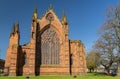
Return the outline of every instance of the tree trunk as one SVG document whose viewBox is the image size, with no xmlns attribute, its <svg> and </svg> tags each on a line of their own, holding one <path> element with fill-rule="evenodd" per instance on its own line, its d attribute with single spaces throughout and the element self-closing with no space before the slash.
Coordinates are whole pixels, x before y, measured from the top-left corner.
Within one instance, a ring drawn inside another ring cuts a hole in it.
<svg viewBox="0 0 120 79">
<path fill-rule="evenodd" d="M 120 64 L 118 64 L 118 69 L 117 76 L 120 76 Z"/>
<path fill-rule="evenodd" d="M 105 67 L 106 74 L 109 75 L 110 75 L 110 72 L 109 67 Z"/>
<path fill-rule="evenodd" d="M 89 71 L 91 74 L 91 70 L 92 70 L 90 67 Z"/>
</svg>

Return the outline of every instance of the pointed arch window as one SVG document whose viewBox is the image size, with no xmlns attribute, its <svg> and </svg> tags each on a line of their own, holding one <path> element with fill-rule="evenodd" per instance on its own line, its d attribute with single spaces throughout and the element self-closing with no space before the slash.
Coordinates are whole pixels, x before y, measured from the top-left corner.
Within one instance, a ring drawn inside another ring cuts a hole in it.
<svg viewBox="0 0 120 79">
<path fill-rule="evenodd" d="M 60 44 L 58 35 L 55 30 L 51 27 L 50 27 L 44 31 L 41 35 L 41 64 L 59 64 L 60 62 L 59 57 L 60 59 L 60 54 L 59 56 L 60 52 Z"/>
</svg>

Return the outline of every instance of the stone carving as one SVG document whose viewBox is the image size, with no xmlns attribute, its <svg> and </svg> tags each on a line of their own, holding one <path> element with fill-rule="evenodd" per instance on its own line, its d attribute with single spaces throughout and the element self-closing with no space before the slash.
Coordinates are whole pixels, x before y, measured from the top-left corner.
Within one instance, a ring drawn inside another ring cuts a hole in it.
<svg viewBox="0 0 120 79">
<path fill-rule="evenodd" d="M 46 15 L 46 19 L 51 23 L 52 20 L 53 22 L 54 18 L 53 16 L 52 13 L 49 13 Z"/>
</svg>

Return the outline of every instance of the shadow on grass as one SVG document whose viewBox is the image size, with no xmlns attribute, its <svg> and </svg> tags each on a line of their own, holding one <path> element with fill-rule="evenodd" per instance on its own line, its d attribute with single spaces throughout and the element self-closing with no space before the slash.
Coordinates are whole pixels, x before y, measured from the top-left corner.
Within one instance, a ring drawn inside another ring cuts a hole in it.
<svg viewBox="0 0 120 79">
<path fill-rule="evenodd" d="M 109 75 L 103 72 L 94 72 L 93 75 L 96 76 L 110 76 L 114 77 L 118 75 L 116 74 L 109 74 Z"/>
<path fill-rule="evenodd" d="M 106 76 L 108 75 L 103 72 L 90 72 L 92 73 L 88 72 L 88 75 L 95 76 Z"/>
</svg>

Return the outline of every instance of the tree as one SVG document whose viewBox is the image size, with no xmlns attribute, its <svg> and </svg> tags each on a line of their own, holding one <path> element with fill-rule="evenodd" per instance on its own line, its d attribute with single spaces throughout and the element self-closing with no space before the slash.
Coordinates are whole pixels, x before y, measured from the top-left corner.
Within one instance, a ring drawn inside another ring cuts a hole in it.
<svg viewBox="0 0 120 79">
<path fill-rule="evenodd" d="M 100 38 L 98 38 L 98 40 L 96 42 L 94 47 L 95 47 L 98 52 L 99 52 L 101 57 L 100 56 L 100 61 L 101 65 L 103 65 L 108 75 L 109 73 L 110 75 L 110 70 L 112 67 L 113 63 L 117 63 L 117 65 L 120 60 L 120 26 L 119 28 L 120 24 L 119 25 L 120 21 L 120 4 L 116 7 L 109 7 L 109 9 L 107 11 L 107 15 L 106 19 L 107 18 L 104 24 L 101 26 L 100 31 Z"/>
<path fill-rule="evenodd" d="M 93 70 L 99 66 L 99 60 L 100 54 L 94 51 L 90 51 L 92 52 L 88 53 L 86 58 L 87 62 L 87 67 L 91 73 L 92 70 L 95 71 Z"/>
<path fill-rule="evenodd" d="M 116 48 L 115 41 L 116 43 L 115 38 L 112 34 L 113 33 L 109 33 L 111 32 L 109 28 L 109 30 L 107 32 L 103 33 L 99 39 L 97 41 L 95 45 L 96 49 L 100 54 L 101 58 L 100 56 L 100 61 L 101 65 L 103 65 L 108 75 L 110 73 L 110 69 L 113 63 L 116 62 L 117 54 L 115 53 L 116 49 L 115 46 Z"/>
</svg>

